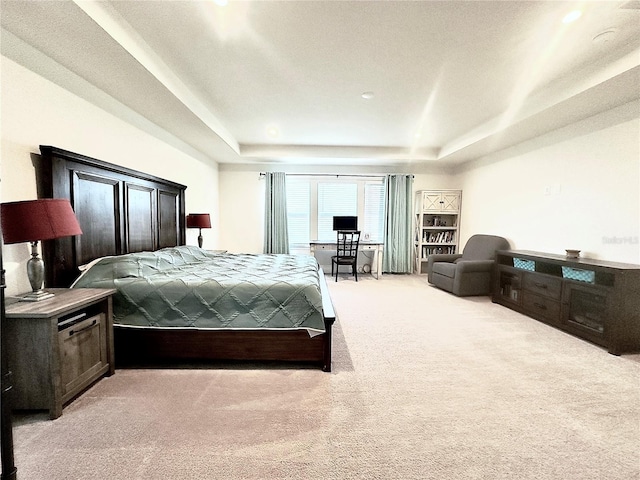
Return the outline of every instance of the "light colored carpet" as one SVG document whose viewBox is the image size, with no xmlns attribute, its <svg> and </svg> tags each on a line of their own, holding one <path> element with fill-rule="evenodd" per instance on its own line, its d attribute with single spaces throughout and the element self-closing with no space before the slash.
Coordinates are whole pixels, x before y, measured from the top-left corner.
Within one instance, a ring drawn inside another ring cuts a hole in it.
<svg viewBox="0 0 640 480">
<path fill-rule="evenodd" d="M 457 298 L 427 285 L 425 277 L 388 275 L 379 281 L 363 275 L 359 282 L 346 279 L 328 282 L 339 319 L 335 334 L 333 372 L 287 368 L 183 368 L 148 370 L 118 370 L 114 376 L 102 380 L 66 408 L 61 418 L 51 421 L 38 414 L 19 418 L 14 433 L 19 480 L 92 479 L 403 479 L 640 479 L 640 363 L 637 356 L 614 357 L 600 348 L 494 304 L 487 297 Z"/>
</svg>

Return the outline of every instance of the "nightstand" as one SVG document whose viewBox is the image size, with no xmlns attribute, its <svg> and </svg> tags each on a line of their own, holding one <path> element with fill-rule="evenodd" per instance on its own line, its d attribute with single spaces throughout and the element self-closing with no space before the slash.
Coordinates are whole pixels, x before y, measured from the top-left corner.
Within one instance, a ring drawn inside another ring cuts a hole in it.
<svg viewBox="0 0 640 480">
<path fill-rule="evenodd" d="M 112 301 L 113 289 L 46 289 L 56 295 L 52 298 L 38 302 L 25 302 L 6 300 L 6 329 L 9 367 L 13 374 L 13 387 L 12 408 L 17 409 L 47 409 L 52 420 L 62 415 L 62 407 L 103 376 L 109 376 L 115 373 L 112 316 Z"/>
</svg>

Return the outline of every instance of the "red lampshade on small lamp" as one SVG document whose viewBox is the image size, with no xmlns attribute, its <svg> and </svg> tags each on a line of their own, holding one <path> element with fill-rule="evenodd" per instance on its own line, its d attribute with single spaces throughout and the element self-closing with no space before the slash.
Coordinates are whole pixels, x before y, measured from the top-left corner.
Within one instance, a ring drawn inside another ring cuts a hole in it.
<svg viewBox="0 0 640 480">
<path fill-rule="evenodd" d="M 31 242 L 32 248 L 32 257 L 27 263 L 27 271 L 32 290 L 23 300 L 32 301 L 37 301 L 52 297 L 51 293 L 42 290 L 44 278 L 44 262 L 39 258 L 37 248 L 38 241 L 83 234 L 81 230 L 69 201 L 65 199 L 40 199 L 36 200 L 3 203 L 0 210 L 2 230 L 4 242 L 8 244 Z"/>
<path fill-rule="evenodd" d="M 210 214 L 194 213 L 196 214 L 188 214 L 186 218 L 186 224 L 187 228 L 199 228 L 198 244 L 201 249 L 204 241 L 201 232 L 202 228 L 211 228 Z"/>
</svg>

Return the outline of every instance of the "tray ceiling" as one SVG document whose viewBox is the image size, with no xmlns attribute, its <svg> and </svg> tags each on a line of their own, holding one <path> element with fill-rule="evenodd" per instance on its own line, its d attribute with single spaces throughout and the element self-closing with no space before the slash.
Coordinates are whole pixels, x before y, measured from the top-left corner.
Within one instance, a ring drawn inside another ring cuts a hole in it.
<svg viewBox="0 0 640 480">
<path fill-rule="evenodd" d="M 177 1 L 1 1 L 2 54 L 92 102 L 189 152 L 222 163 L 282 162 L 369 165 L 438 162 L 447 166 L 469 161 L 639 99 L 640 95 L 640 2 L 592 1 L 265 1 L 253 2 Z M 578 8 L 583 14 L 573 23 L 563 23 L 564 16 Z"/>
</svg>

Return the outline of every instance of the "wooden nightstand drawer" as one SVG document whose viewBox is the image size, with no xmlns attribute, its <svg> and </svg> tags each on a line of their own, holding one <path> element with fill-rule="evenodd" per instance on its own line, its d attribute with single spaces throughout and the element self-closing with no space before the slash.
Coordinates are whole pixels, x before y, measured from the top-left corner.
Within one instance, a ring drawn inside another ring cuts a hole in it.
<svg viewBox="0 0 640 480">
<path fill-rule="evenodd" d="M 58 333 L 60 357 L 60 369 L 63 403 L 78 393 L 87 382 L 94 377 L 105 373 L 108 366 L 105 336 L 105 314 L 99 314 L 68 326 Z"/>
</svg>

